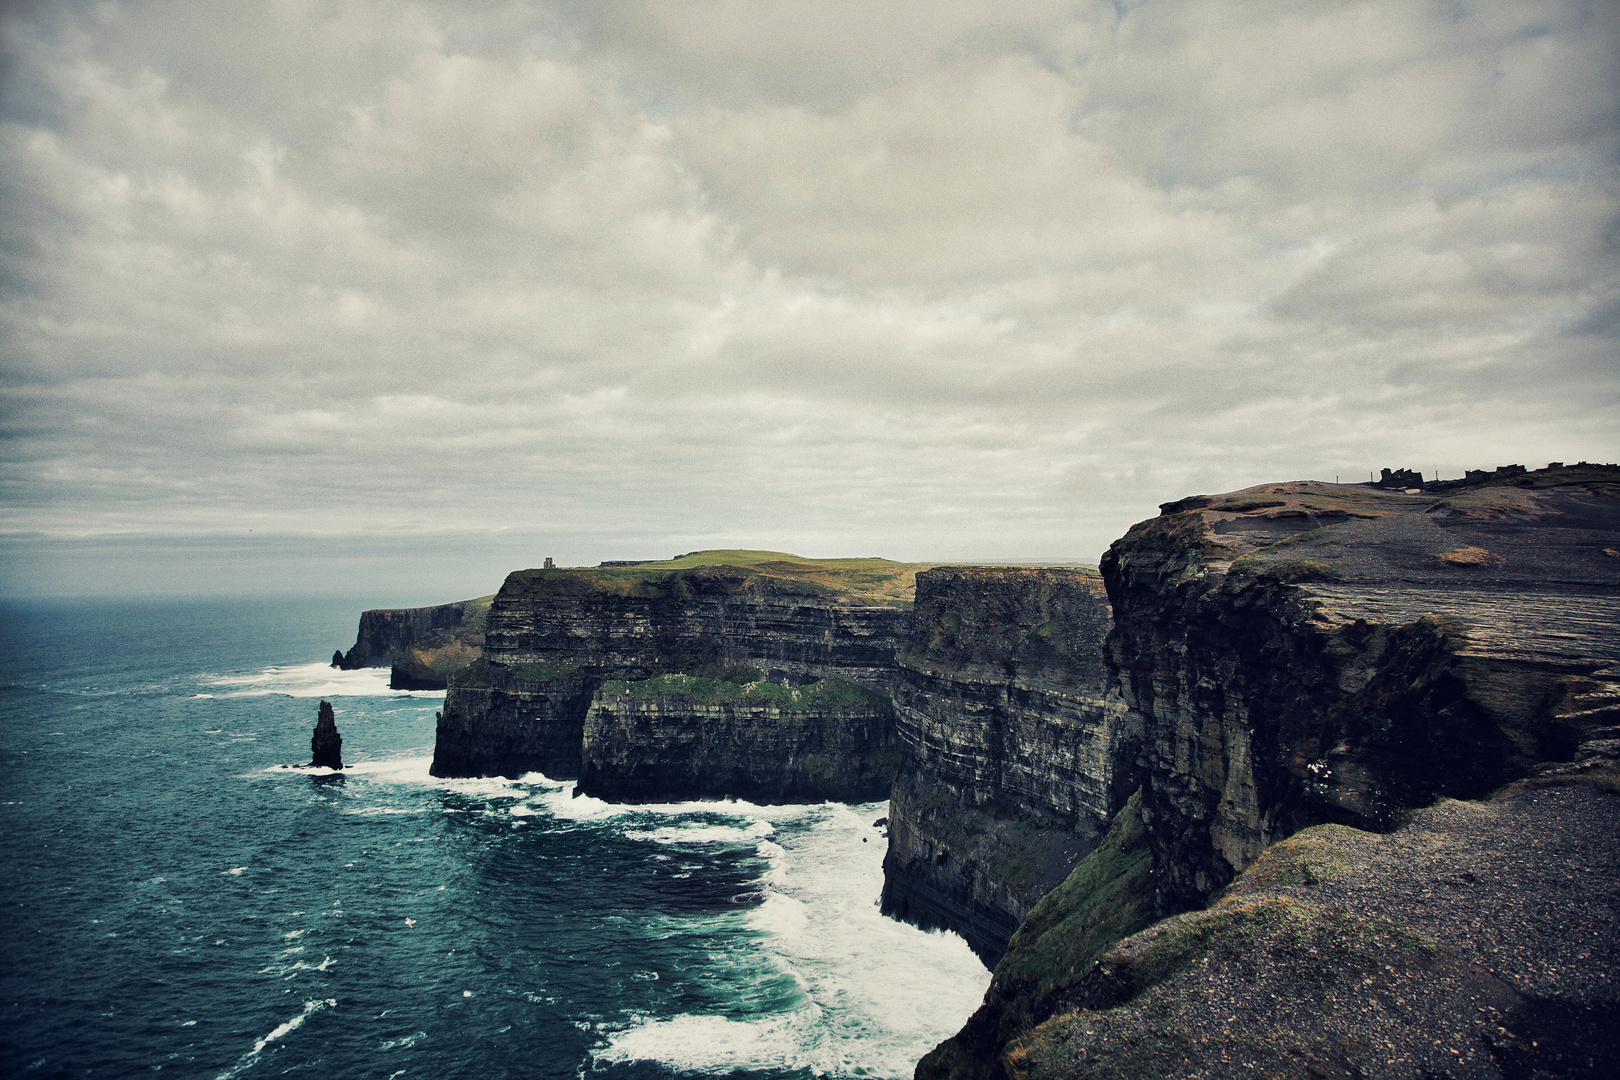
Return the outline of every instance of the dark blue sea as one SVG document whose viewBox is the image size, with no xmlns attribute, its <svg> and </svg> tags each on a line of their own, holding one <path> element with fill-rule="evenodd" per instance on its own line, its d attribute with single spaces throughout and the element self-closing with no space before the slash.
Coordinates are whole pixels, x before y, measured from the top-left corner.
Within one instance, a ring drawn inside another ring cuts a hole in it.
<svg viewBox="0 0 1620 1080">
<path fill-rule="evenodd" d="M 389 692 L 384 671 L 335 672 L 325 660 L 353 640 L 359 605 L 328 600 L 6 603 L 0 610 L 4 663 L 0 782 L 4 948 L 0 966 L 0 1075 L 27 1077 L 243 1077 L 402 1078 L 900 1077 L 976 1008 L 989 974 L 957 936 L 924 933 L 880 917 L 883 804 L 761 807 L 735 802 L 623 808 L 571 795 L 571 786 L 534 774 L 518 780 L 439 781 L 427 775 L 441 694 Z M 317 702 L 332 701 L 350 771 L 317 776 L 284 767 L 308 760 Z"/>
</svg>

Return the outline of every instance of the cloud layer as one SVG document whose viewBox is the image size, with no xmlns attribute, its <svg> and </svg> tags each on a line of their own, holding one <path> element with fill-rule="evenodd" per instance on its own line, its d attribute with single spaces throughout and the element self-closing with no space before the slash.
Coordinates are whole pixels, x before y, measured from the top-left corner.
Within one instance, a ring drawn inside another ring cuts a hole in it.
<svg viewBox="0 0 1620 1080">
<path fill-rule="evenodd" d="M 257 5 L 139 2 L 35 5 L 8 14 L 0 144 L 0 321 L 6 374 L 0 529 L 14 538 L 321 536 L 348 544 L 520 534 L 571 562 L 729 544 L 924 558 L 1093 558 L 1131 522 L 1185 493 L 1400 465 L 1451 474 L 1501 463 L 1620 458 L 1620 18 L 1601 2 L 885 3 L 279 3 Z"/>
</svg>

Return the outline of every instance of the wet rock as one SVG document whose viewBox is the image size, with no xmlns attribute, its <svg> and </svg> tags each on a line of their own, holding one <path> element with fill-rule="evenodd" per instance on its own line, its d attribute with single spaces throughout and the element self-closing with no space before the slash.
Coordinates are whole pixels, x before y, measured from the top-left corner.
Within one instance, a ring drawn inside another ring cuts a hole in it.
<svg viewBox="0 0 1620 1080">
<path fill-rule="evenodd" d="M 835 677 L 796 687 L 669 675 L 639 682 L 607 684 L 596 696 L 583 722 L 581 793 L 621 802 L 669 801 L 706 798 L 739 798 L 758 803 L 833 801 L 866 802 L 888 796 L 900 758 L 889 697 Z"/>
</svg>

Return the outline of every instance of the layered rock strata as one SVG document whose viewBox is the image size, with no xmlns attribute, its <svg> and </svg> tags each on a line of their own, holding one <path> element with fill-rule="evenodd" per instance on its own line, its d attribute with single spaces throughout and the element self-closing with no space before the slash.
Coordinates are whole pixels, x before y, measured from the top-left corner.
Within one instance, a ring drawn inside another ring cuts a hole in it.
<svg viewBox="0 0 1620 1080">
<path fill-rule="evenodd" d="M 1616 1067 L 1619 993 L 1607 975 L 1620 955 L 1614 920 L 1620 768 L 1620 468 L 1584 465 L 1529 472 L 1515 466 L 1436 485 L 1402 473 L 1370 485 L 1283 484 L 1176 501 L 1115 544 L 1101 565 L 1116 617 L 1105 656 L 1141 725 L 1141 798 L 1119 815 L 1108 840 L 1030 914 L 996 971 L 983 1009 L 918 1067 L 919 1080 L 1144 1076 L 1609 1076 Z M 1173 916 L 1114 944 L 1137 921 Z"/>
<path fill-rule="evenodd" d="M 579 792 L 621 802 L 731 797 L 762 803 L 821 801 L 865 802 L 888 797 L 900 759 L 889 698 L 835 676 L 796 689 L 766 682 L 744 683 L 671 675 L 638 682 L 607 682 L 597 694 L 584 719 Z"/>
<path fill-rule="evenodd" d="M 1404 812 L 1442 797 L 1478 798 L 1514 778 L 1615 754 L 1620 710 L 1620 468 L 1583 465 L 1501 475 L 1479 474 L 1432 491 L 1289 482 L 1171 503 L 1111 547 L 1101 566 L 1116 620 L 1107 647 L 1125 698 L 1145 724 L 1143 819 L 1157 870 L 1157 903 L 1162 914 L 1202 906 L 1270 844 L 1308 826 L 1331 821 L 1375 831 L 1393 828 Z"/>
<path fill-rule="evenodd" d="M 673 571 L 639 569 L 535 570 L 511 574 L 489 609 L 482 660 L 452 677 L 438 728 L 433 772 L 442 776 L 517 774 L 536 770 L 558 779 L 580 779 L 585 758 L 585 720 L 593 695 L 607 680 L 636 681 L 673 673 L 700 675 L 746 664 L 758 679 L 788 685 L 836 677 L 880 693 L 886 688 L 910 613 L 904 606 L 859 603 L 859 597 L 816 583 L 778 576 L 757 567 L 707 566 Z M 652 738 L 650 728 L 609 709 L 602 714 L 601 738 L 609 739 L 609 715 L 622 722 L 595 762 L 591 783 L 631 791 L 614 770 L 634 770 L 625 740 L 632 729 Z M 685 785 L 682 768 L 674 768 L 662 778 Z M 671 794 L 651 787 L 639 792 L 646 799 Z M 833 745 L 843 736 L 829 730 L 820 736 Z"/>
<path fill-rule="evenodd" d="M 926 927 L 946 927 L 961 933 L 988 963 L 994 963 L 1033 904 L 1056 884 L 1094 847 L 1133 783 L 1134 737 L 1118 694 L 1111 694 L 1101 651 L 1111 618 L 1103 587 L 1096 575 L 1079 570 L 1019 568 L 940 568 L 918 574 L 914 623 L 892 688 L 896 720 L 906 759 L 892 791 L 883 911 Z"/>
</svg>

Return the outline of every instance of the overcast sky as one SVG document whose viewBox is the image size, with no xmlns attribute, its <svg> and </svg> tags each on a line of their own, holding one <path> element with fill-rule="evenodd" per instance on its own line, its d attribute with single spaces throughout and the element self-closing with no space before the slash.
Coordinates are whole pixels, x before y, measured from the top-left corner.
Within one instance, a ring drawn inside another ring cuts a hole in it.
<svg viewBox="0 0 1620 1080">
<path fill-rule="evenodd" d="M 0 143 L 0 333 L 4 367 L 0 592 L 346 588 L 419 601 L 494 590 L 506 569 L 737 546 L 897 559 L 1097 559 L 1110 541 L 1169 498 L 1288 479 L 1356 480 L 1385 465 L 1456 476 L 1469 467 L 1620 458 L 1620 5 L 1605 1 L 883 2 L 111 2 L 6 4 Z"/>
</svg>

